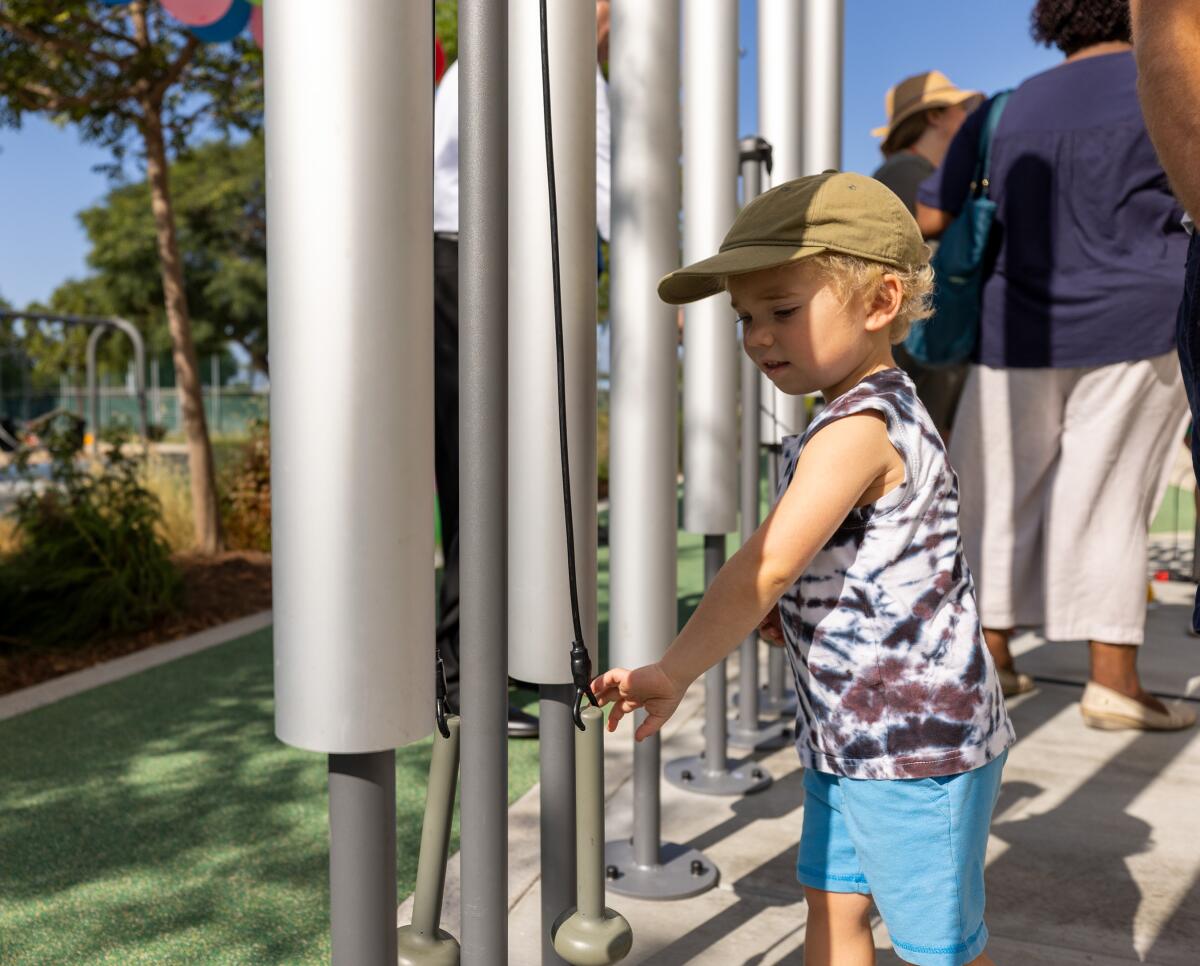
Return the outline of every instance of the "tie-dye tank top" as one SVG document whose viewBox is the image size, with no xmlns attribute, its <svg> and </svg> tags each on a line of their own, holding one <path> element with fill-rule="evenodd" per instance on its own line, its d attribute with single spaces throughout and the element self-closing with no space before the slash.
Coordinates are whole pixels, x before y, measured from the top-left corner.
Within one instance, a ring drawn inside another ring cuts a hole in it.
<svg viewBox="0 0 1200 966">
<path fill-rule="evenodd" d="M 797 688 L 796 745 L 804 767 L 852 778 L 899 779 L 959 774 L 987 764 L 1015 741 L 997 676 L 983 640 L 973 582 L 964 560 L 958 522 L 958 483 L 941 439 L 906 373 L 894 368 L 871 375 L 824 408 L 802 436 L 785 439 L 780 495 L 791 481 L 800 450 L 813 435 L 837 419 L 868 410 L 883 415 L 890 440 L 904 462 L 905 480 L 874 504 L 854 509 L 778 605 Z"/>
</svg>

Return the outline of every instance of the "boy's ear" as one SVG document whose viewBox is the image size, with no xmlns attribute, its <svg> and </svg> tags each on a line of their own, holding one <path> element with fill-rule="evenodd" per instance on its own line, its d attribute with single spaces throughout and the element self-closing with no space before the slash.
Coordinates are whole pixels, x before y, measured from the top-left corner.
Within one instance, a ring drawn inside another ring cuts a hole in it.
<svg viewBox="0 0 1200 966">
<path fill-rule="evenodd" d="M 902 283 L 899 277 L 890 273 L 883 275 L 876 287 L 873 297 L 867 307 L 866 327 L 868 331 L 875 332 L 884 329 L 892 323 L 899 313 L 903 303 L 904 292 Z"/>
</svg>

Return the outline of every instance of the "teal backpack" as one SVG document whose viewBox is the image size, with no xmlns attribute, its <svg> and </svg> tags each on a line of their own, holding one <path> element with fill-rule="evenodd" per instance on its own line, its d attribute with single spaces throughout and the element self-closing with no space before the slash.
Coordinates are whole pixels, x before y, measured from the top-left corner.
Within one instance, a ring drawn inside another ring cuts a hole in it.
<svg viewBox="0 0 1200 966">
<path fill-rule="evenodd" d="M 961 211 L 944 233 L 931 262 L 935 275 L 932 317 L 913 326 L 904 343 L 906 351 L 920 363 L 930 367 L 948 366 L 969 360 L 978 340 L 984 267 L 997 206 L 988 196 L 992 138 L 1011 90 L 996 95 L 991 104 L 980 138 L 977 162 L 969 195 Z"/>
</svg>

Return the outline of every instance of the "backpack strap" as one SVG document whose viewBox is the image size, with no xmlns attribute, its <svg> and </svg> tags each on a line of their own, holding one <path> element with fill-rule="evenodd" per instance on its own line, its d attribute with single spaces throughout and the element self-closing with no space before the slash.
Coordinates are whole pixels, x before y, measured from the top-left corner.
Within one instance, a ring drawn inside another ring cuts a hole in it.
<svg viewBox="0 0 1200 966">
<path fill-rule="evenodd" d="M 986 196 L 990 183 L 991 148 L 995 132 L 1006 104 L 1012 93 L 1011 88 L 995 95 L 989 107 L 987 117 L 980 134 L 976 167 L 971 187 L 972 197 Z"/>
</svg>

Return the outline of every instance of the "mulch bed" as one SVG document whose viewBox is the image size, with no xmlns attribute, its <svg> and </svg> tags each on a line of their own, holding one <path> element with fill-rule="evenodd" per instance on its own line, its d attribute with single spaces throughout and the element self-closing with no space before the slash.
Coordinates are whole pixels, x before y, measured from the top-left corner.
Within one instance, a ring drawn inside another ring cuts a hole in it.
<svg viewBox="0 0 1200 966">
<path fill-rule="evenodd" d="M 208 557 L 191 554 L 176 555 L 175 560 L 184 575 L 184 602 L 178 612 L 139 632 L 102 638 L 67 648 L 50 650 L 0 644 L 0 695 L 17 690 L 158 644 L 184 637 L 205 629 L 271 608 L 271 559 L 269 554 L 239 551 Z"/>
</svg>

